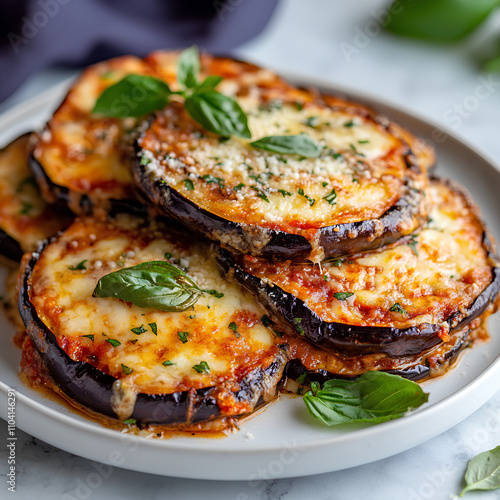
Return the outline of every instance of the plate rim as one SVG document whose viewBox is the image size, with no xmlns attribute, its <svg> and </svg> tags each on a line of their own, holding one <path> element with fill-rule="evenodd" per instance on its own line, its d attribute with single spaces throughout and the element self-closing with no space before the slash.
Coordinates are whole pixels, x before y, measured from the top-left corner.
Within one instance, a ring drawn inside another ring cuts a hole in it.
<svg viewBox="0 0 500 500">
<path fill-rule="evenodd" d="M 399 104 L 379 96 L 361 90 L 351 89 L 331 81 L 292 72 L 281 72 L 286 79 L 301 84 L 310 85 L 333 93 L 345 95 L 360 102 L 366 102 L 384 108 L 383 113 L 390 116 L 391 112 L 404 115 L 426 128 L 430 127 L 443 132 L 457 143 L 479 157 L 500 175 L 500 163 L 481 147 L 474 144 L 459 133 Z M 341 434 L 333 434 L 330 439 L 297 445 L 297 449 L 304 451 L 311 451 L 351 440 L 354 432 L 361 439 L 369 439 L 372 435 L 381 433 L 382 430 L 389 429 L 396 431 L 408 426 L 408 422 L 416 426 L 420 420 L 430 419 L 445 406 L 456 405 L 463 396 L 475 391 L 478 385 L 482 385 L 500 372 L 500 353 L 490 360 L 486 368 L 465 385 L 438 401 L 409 414 L 403 418 Z M 0 116 L 0 130 L 10 122 L 23 122 L 27 113 L 58 105 L 66 90 L 75 78 L 71 77 L 11 108 Z M 29 395 L 16 392 L 16 397 L 20 403 L 51 418 L 55 417 L 71 427 L 100 436 L 119 439 L 122 434 L 118 431 L 76 419 L 29 397 Z M 497 392 L 497 388 L 485 391 L 483 386 L 481 402 L 460 412 L 460 416 L 452 425 L 444 424 L 433 429 L 425 440 L 419 440 L 410 446 L 402 446 L 398 451 L 379 454 L 377 460 L 391 456 L 432 438 L 457 424 L 475 411 Z M 181 442 L 170 439 L 166 441 L 150 439 L 141 436 L 127 435 L 131 442 L 146 443 L 148 447 L 173 451 L 191 452 L 195 449 Z M 209 453 L 231 455 L 243 453 L 241 449 L 213 448 L 208 450 L 201 450 L 202 454 Z M 276 451 L 275 443 L 244 451 L 255 455 Z M 278 477 L 295 477 L 340 469 L 326 469 L 304 474 L 286 473 Z M 193 473 L 187 475 L 175 474 L 176 477 L 211 479 L 215 478 Z M 229 477 L 214 479 L 248 479 L 246 474 L 233 474 Z M 6 395 L 10 387 L 0 380 L 0 393 Z M 133 463 L 122 467 L 143 472 L 162 473 L 133 467 Z M 51 442 L 59 448 L 65 449 L 64 444 Z M 356 465 L 361 465 L 374 460 L 360 461 Z M 26 430 L 30 434 L 35 435 L 32 431 Z"/>
</svg>

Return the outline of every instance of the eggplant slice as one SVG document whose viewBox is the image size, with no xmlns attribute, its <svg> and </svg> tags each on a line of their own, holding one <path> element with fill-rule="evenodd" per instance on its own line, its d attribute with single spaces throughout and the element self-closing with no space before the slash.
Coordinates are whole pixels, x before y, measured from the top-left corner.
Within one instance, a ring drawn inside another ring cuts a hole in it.
<svg viewBox="0 0 500 500">
<path fill-rule="evenodd" d="M 375 116 L 371 110 L 335 99 L 296 89 L 284 89 L 271 100 L 264 92 L 249 92 L 249 88 L 225 87 L 221 84 L 221 91 L 227 90 L 236 99 L 248 115 L 252 139 L 223 138 L 206 131 L 189 116 L 182 104 L 173 103 L 146 122 L 136 144 L 135 181 L 142 193 L 166 214 L 209 237 L 231 250 L 273 260 L 320 261 L 324 258 L 341 256 L 378 248 L 413 232 L 425 222 L 427 214 L 422 191 L 426 185 L 426 173 L 434 159 L 432 150 L 408 132 Z M 250 142 L 268 136 L 295 135 L 305 133 L 323 148 L 318 158 L 305 158 L 297 154 L 280 154 L 252 147 Z"/>
<path fill-rule="evenodd" d="M 233 277 L 256 295 L 266 308 L 274 321 L 286 324 L 288 330 L 324 349 L 346 356 L 381 353 L 391 356 L 416 355 L 443 342 L 448 342 L 452 333 L 464 328 L 476 317 L 495 308 L 500 284 L 500 271 L 495 247 L 480 218 L 479 210 L 465 189 L 449 181 L 434 180 L 427 191 L 427 197 L 433 206 L 428 224 L 419 234 L 407 239 L 406 243 L 392 246 L 378 251 L 316 265 L 268 262 L 252 256 L 231 256 L 226 250 L 219 253 L 219 263 L 228 277 Z"/>
<path fill-rule="evenodd" d="M 126 213 L 105 221 L 86 218 L 75 221 L 66 231 L 43 246 L 30 258 L 26 256 L 24 275 L 20 279 L 19 309 L 27 331 L 50 376 L 65 396 L 90 409 L 121 420 L 133 418 L 140 424 L 157 424 L 183 427 L 216 419 L 223 421 L 248 414 L 274 397 L 285 365 L 285 353 L 274 344 L 274 336 L 261 322 L 263 311 L 249 293 L 222 278 L 206 243 L 175 233 L 161 221 L 149 223 Z M 142 308 L 115 298 L 91 297 L 99 278 L 123 267 L 130 267 L 143 262 L 166 259 L 180 266 L 202 289 L 212 291 L 203 294 L 195 305 L 183 312 L 163 312 L 156 309 Z"/>
<path fill-rule="evenodd" d="M 355 378 L 368 371 L 383 371 L 416 381 L 439 376 L 446 372 L 456 360 L 458 356 L 464 349 L 485 341 L 489 339 L 485 325 L 485 321 L 489 314 L 485 313 L 461 330 L 454 332 L 448 342 L 439 344 L 418 354 L 398 357 L 378 353 L 351 357 L 346 357 L 321 349 L 307 341 L 294 335 L 284 335 L 280 341 L 290 360 L 287 364 L 285 371 L 286 377 L 308 386 L 312 381 L 323 382 L 331 378 Z"/>
<path fill-rule="evenodd" d="M 133 157 L 132 145 L 136 136 L 138 120 L 134 118 L 118 119 L 92 114 L 96 100 L 106 88 L 116 83 L 128 74 L 148 75 L 163 79 L 174 90 L 178 90 L 176 79 L 176 68 L 179 52 L 158 51 L 151 54 L 143 60 L 132 56 L 120 57 L 89 66 L 75 82 L 62 102 L 42 131 L 33 135 L 30 163 L 47 201 L 62 200 L 76 215 L 89 214 L 103 207 L 105 211 L 115 208 L 121 209 L 128 204 L 132 210 L 137 210 L 140 203 L 136 195 L 131 173 L 131 164 Z M 223 86 L 230 87 L 236 85 L 254 89 L 261 88 L 270 99 L 276 93 L 289 86 L 277 76 L 254 65 L 225 58 L 217 58 L 207 55 L 201 55 L 201 78 L 213 73 L 224 77 Z M 238 81 L 242 76 L 246 78 L 245 82 Z"/>
<path fill-rule="evenodd" d="M 4 148 L 0 150 L 0 254 L 14 261 L 19 261 L 24 252 L 34 250 L 45 239 L 53 235 L 71 222 L 71 216 L 63 210 L 49 206 L 42 199 L 34 178 L 29 168 L 27 159 L 29 134 L 25 134 L 14 140 Z"/>
</svg>

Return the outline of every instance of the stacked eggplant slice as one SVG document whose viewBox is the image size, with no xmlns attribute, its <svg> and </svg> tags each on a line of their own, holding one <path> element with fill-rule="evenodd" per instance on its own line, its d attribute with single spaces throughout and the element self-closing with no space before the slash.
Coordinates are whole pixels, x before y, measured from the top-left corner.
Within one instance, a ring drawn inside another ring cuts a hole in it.
<svg viewBox="0 0 500 500">
<path fill-rule="evenodd" d="M 288 378 L 303 384 L 335 377 L 352 378 L 371 370 L 386 371 L 417 380 L 443 373 L 465 347 L 487 338 L 484 319 L 495 310 L 500 283 L 496 249 L 469 194 L 455 183 L 430 176 L 435 153 L 424 141 L 362 105 L 293 86 L 271 72 L 245 62 L 199 54 L 192 49 L 184 52 L 156 52 L 143 59 L 125 56 L 86 68 L 42 131 L 19 138 L 0 152 L 0 173 L 4 195 L 0 211 L 1 253 L 12 260 L 22 257 L 17 289 L 19 311 L 27 333 L 23 342 L 22 370 L 29 383 L 47 385 L 84 411 L 145 429 L 161 426 L 183 430 L 226 429 L 274 398 Z"/>
</svg>

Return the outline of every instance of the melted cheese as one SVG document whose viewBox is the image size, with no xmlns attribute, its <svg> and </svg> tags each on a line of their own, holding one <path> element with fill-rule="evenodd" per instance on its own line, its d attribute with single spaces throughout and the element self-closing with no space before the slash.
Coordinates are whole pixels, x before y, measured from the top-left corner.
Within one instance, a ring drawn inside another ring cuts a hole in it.
<svg viewBox="0 0 500 500">
<path fill-rule="evenodd" d="M 166 183 L 187 198 L 208 211 L 231 221 L 299 234 L 305 231 L 332 225 L 379 218 L 404 195 L 408 176 L 412 177 L 417 189 L 425 186 L 425 179 L 408 171 L 404 158 L 408 146 L 370 118 L 361 116 L 349 109 L 337 110 L 317 103 L 307 102 L 298 107 L 287 92 L 283 91 L 279 105 L 268 104 L 267 96 L 238 96 L 238 102 L 247 113 L 252 136 L 250 140 L 234 137 L 222 142 L 217 135 L 206 132 L 189 117 L 181 104 L 172 104 L 163 111 L 139 140 L 147 163 L 145 171 L 147 175 Z M 305 133 L 324 149 L 318 159 L 304 158 L 297 155 L 278 154 L 251 147 L 250 142 L 270 135 L 294 135 Z M 327 198 L 335 190 L 335 199 Z"/>
<path fill-rule="evenodd" d="M 74 195 L 88 195 L 95 206 L 107 206 L 108 199 L 134 199 L 134 193 L 130 167 L 132 155 L 132 143 L 135 137 L 137 122 L 135 118 L 118 119 L 102 117 L 91 113 L 96 101 L 103 91 L 129 74 L 149 75 L 163 79 L 174 89 L 178 89 L 175 70 L 179 52 L 155 52 L 143 60 L 130 56 L 113 59 L 88 67 L 72 87 L 64 100 L 40 135 L 32 152 L 53 183 L 69 189 Z M 235 88 L 257 89 L 259 85 L 268 89 L 267 94 L 271 96 L 287 85 L 275 75 L 246 63 L 204 55 L 202 59 L 201 79 L 210 74 L 219 74 L 226 79 L 222 87 L 229 93 Z M 75 196 L 70 207 L 76 214 L 81 212 L 79 197 Z M 296 95 L 300 96 L 301 92 L 297 90 Z"/>
<path fill-rule="evenodd" d="M 482 242 L 484 229 L 475 211 L 464 196 L 444 183 L 436 182 L 428 189 L 427 196 L 434 206 L 428 226 L 414 237 L 415 245 L 410 238 L 404 243 L 386 249 L 336 262 L 324 262 L 321 266 L 284 263 L 271 263 L 249 256 L 243 257 L 243 266 L 246 271 L 296 296 L 325 321 L 355 325 L 406 328 L 424 323 L 440 324 L 455 313 L 466 310 L 491 282 L 495 263 L 489 258 Z M 343 300 L 336 298 L 334 294 L 346 292 L 352 294 Z M 398 312 L 396 303 L 407 312 Z M 447 331 L 443 330 L 442 336 L 446 337 Z"/>
<path fill-rule="evenodd" d="M 68 223 L 70 219 L 59 212 L 55 211 L 42 200 L 35 181 L 28 166 L 27 157 L 27 147 L 29 135 L 23 135 L 0 151 L 0 228 L 20 244 L 21 248 L 25 251 L 33 251 L 42 240 L 54 234 Z"/>
<path fill-rule="evenodd" d="M 221 385 L 227 390 L 236 390 L 243 378 L 256 369 L 265 370 L 280 355 L 273 343 L 273 335 L 261 322 L 263 311 L 246 292 L 222 278 L 206 244 L 187 241 L 185 235 L 170 234 L 167 227 L 140 227 L 140 221 L 124 215 L 113 224 L 100 223 L 87 219 L 75 222 L 59 239 L 44 249 L 31 277 L 31 301 L 44 324 L 55 334 L 58 343 L 73 360 L 87 362 L 122 381 L 115 391 L 114 403 L 118 414 L 126 415 L 132 406 L 128 390 L 151 394 L 164 394 Z M 187 273 L 204 290 L 217 290 L 223 297 L 204 294 L 193 307 L 185 311 L 168 313 L 153 309 L 144 309 L 118 299 L 91 297 L 99 278 L 117 269 L 155 260 L 165 260 L 165 253 L 172 253 L 170 261 L 188 269 Z M 199 373 L 193 368 L 203 362 L 208 364 L 210 373 Z M 85 260 L 86 270 L 68 269 Z M 220 404 L 230 397 L 222 391 Z M 237 335 L 229 326 L 233 321 L 237 326 Z M 142 327 L 146 331 L 138 334 L 131 330 Z"/>
</svg>

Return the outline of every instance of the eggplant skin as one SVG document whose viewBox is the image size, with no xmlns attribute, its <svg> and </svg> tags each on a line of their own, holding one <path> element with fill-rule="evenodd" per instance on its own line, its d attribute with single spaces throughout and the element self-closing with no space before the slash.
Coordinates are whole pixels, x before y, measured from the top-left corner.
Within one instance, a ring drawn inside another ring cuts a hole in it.
<svg viewBox="0 0 500 500">
<path fill-rule="evenodd" d="M 75 215 L 88 215 L 94 213 L 95 210 L 102 207 L 96 207 L 90 196 L 84 193 L 79 193 L 73 192 L 67 188 L 54 183 L 48 176 L 40 163 L 35 157 L 31 151 L 28 156 L 28 160 L 31 170 L 42 193 L 44 198 L 47 202 L 59 205 L 65 209 L 69 208 Z M 140 201 L 132 199 L 114 199 L 112 198 L 108 200 L 109 205 L 105 207 L 111 215 L 118 213 L 127 213 L 139 215 L 146 215 L 147 209 Z"/>
<path fill-rule="evenodd" d="M 18 242 L 15 240 L 4 231 L 0 229 L 0 254 L 8 259 L 16 262 L 20 261 L 23 255 L 23 252 Z"/>
<path fill-rule="evenodd" d="M 345 356 L 356 356 L 366 354 L 383 353 L 393 356 L 413 355 L 435 346 L 443 341 L 437 335 L 443 325 L 439 324 L 425 324 L 404 329 L 389 327 L 378 327 L 358 326 L 324 321 L 300 299 L 276 286 L 270 285 L 243 270 L 228 251 L 221 249 L 216 259 L 227 278 L 233 278 L 254 294 L 268 311 L 271 317 L 278 323 L 287 323 L 293 331 L 294 318 L 302 318 L 300 325 L 304 333 L 304 338 L 320 347 Z M 493 280 L 467 310 L 457 313 L 446 320 L 450 327 L 450 333 L 460 330 L 485 311 L 496 298 L 500 289 L 500 267 L 493 267 Z M 487 233 L 483 234 L 483 244 L 488 251 L 493 263 L 498 261 Z"/>
<path fill-rule="evenodd" d="M 273 261 L 287 261 L 302 262 L 309 259 L 313 250 L 311 243 L 304 236 L 267 228 L 242 224 L 228 220 L 200 207 L 168 185 L 148 174 L 145 165 L 141 163 L 142 151 L 136 141 L 136 157 L 133 172 L 136 185 L 142 194 L 165 214 L 175 219 L 190 229 L 210 238 L 229 250 L 252 255 Z M 382 246 L 394 243 L 407 234 L 406 227 L 419 227 L 423 222 L 421 208 L 421 192 L 413 187 L 413 181 L 407 177 L 404 194 L 397 203 L 378 219 L 327 226 L 319 229 L 319 246 L 323 248 L 325 258 L 335 258 L 376 249 Z"/>
<path fill-rule="evenodd" d="M 116 379 L 85 362 L 73 361 L 59 346 L 53 333 L 49 331 L 39 317 L 34 307 L 29 300 L 30 276 L 42 250 L 51 241 L 46 241 L 32 255 L 26 254 L 21 267 L 25 269 L 19 279 L 20 287 L 18 307 L 20 314 L 26 328 L 27 333 L 33 341 L 36 349 L 54 383 L 72 400 L 92 410 L 112 418 L 118 418 L 112 408 L 113 385 Z M 218 406 L 215 396 L 218 387 L 209 387 L 194 391 L 155 395 L 142 393 L 138 394 L 134 410 L 130 418 L 136 419 L 138 425 L 147 424 L 183 426 L 210 421 L 225 416 Z M 239 391 L 233 393 L 237 402 L 253 401 L 257 400 L 254 410 L 267 402 L 262 394 L 267 388 L 269 378 L 280 378 L 285 365 L 285 355 L 278 355 L 265 370 L 256 369 L 239 382 Z"/>
</svg>

